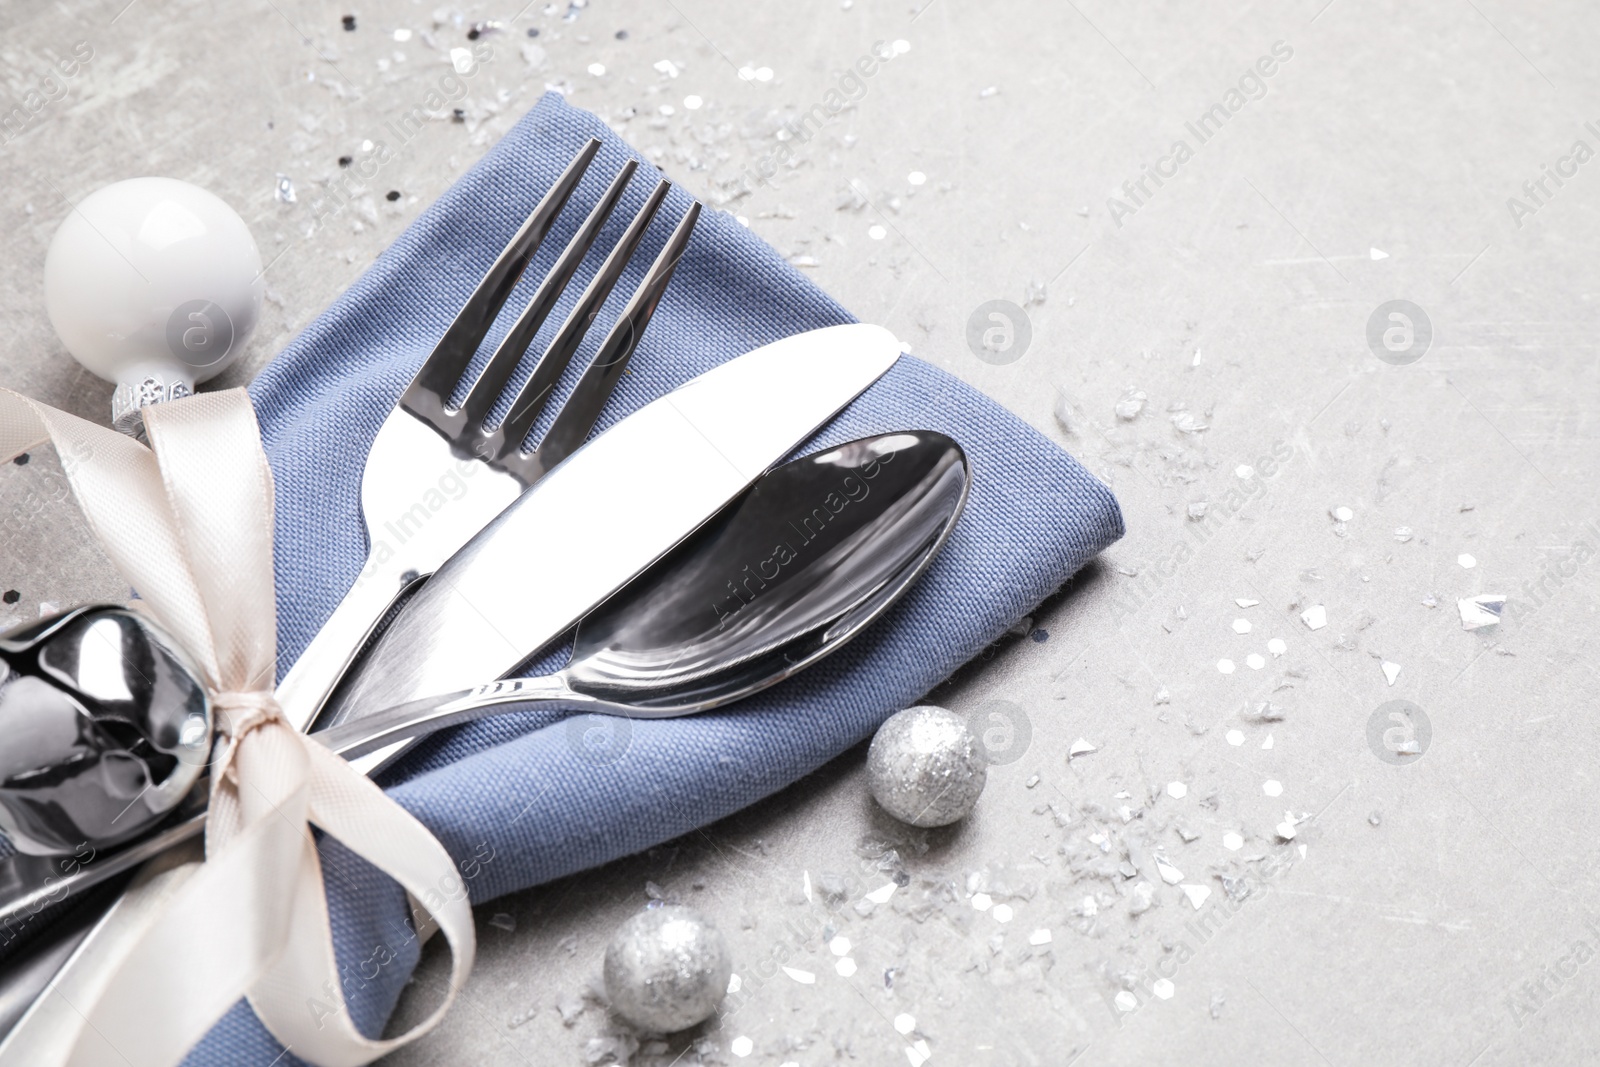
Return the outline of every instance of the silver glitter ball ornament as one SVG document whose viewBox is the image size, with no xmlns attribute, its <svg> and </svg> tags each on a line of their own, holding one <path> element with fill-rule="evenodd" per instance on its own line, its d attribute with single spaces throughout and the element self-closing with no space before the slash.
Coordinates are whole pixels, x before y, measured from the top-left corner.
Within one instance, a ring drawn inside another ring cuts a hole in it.
<svg viewBox="0 0 1600 1067">
<path fill-rule="evenodd" d="M 695 909 L 668 904 L 641 912 L 620 926 L 606 950 L 603 972 L 605 988 L 613 1009 L 631 1024 L 649 1032 L 670 1033 L 690 1027 L 709 1017 L 725 997 L 732 973 L 732 957 L 722 933 Z"/>
<path fill-rule="evenodd" d="M 895 818 L 918 827 L 934 827 L 952 824 L 971 812 L 986 783 L 987 762 L 984 749 L 961 716 L 938 706 L 922 705 L 899 711 L 881 726 L 870 744 L 867 767 L 869 787 L 877 802 Z"/>
</svg>

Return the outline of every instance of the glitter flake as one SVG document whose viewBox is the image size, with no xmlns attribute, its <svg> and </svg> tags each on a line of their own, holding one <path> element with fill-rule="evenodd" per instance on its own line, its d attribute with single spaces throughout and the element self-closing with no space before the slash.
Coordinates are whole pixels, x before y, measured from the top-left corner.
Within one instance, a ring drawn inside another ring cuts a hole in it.
<svg viewBox="0 0 1600 1067">
<path fill-rule="evenodd" d="M 1147 400 L 1147 396 L 1143 391 L 1130 389 L 1115 406 L 1114 410 L 1117 417 L 1124 421 L 1131 421 L 1137 418 L 1143 409 Z"/>
<path fill-rule="evenodd" d="M 1474 631 L 1498 625 L 1500 621 L 1507 600 L 1506 596 L 1498 594 L 1486 594 L 1457 600 L 1463 630 Z"/>
</svg>

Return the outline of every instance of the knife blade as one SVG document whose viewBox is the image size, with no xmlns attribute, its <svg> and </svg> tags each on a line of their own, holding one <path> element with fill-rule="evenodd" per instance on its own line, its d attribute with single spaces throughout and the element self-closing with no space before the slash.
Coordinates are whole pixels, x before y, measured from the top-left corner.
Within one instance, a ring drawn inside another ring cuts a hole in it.
<svg viewBox="0 0 1600 1067">
<path fill-rule="evenodd" d="M 501 677 L 576 623 L 589 609 L 661 557 L 821 426 L 890 367 L 900 355 L 897 339 L 879 326 L 851 324 L 794 335 L 723 364 L 639 410 L 573 455 L 506 509 L 430 578 L 370 649 L 345 687 L 331 699 L 327 722 L 341 724 L 385 708 Z M 411 742 L 401 742 L 353 764 L 372 774 Z"/>
<path fill-rule="evenodd" d="M 422 588 L 354 672 L 360 696 L 341 704 L 355 719 L 363 707 L 384 708 L 383 691 L 408 692 L 440 682 L 421 696 L 464 688 L 508 671 L 676 544 L 879 378 L 899 357 L 898 341 L 882 327 L 852 323 L 794 335 L 723 363 L 625 418 L 578 450 L 459 552 L 483 560 L 469 568 L 452 558 Z M 0 860 L 0 935 L 16 921 L 133 867 L 160 851 L 200 833 L 204 815 L 191 815 L 150 839 L 103 852 L 87 861 L 58 864 L 18 853 Z M 354 764 L 369 774 L 393 756 L 399 745 Z M 463 627 L 471 636 L 455 641 L 418 620 Z M 400 634 L 420 632 L 428 652 L 407 651 Z M 522 595 L 495 598 L 483 590 L 513 585 Z M 659 514 L 628 515 L 624 503 L 659 508 Z M 381 650 L 390 678 L 372 670 L 373 656 Z M 455 664 L 421 663 L 427 656 L 460 657 Z M 638 537 L 631 539 L 617 526 L 633 520 Z M 595 560 L 597 543 L 617 556 Z M 669 441 L 679 464 L 663 463 Z M 531 557 L 535 545 L 551 554 Z"/>
</svg>

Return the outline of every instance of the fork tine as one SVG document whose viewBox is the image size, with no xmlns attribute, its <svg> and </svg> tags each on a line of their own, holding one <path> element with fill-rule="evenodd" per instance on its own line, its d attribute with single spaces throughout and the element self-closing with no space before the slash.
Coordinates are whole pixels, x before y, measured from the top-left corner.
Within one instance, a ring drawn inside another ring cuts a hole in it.
<svg viewBox="0 0 1600 1067">
<path fill-rule="evenodd" d="M 462 417 L 469 427 L 480 427 L 515 370 L 527 348 L 555 305 L 617 204 L 637 167 L 637 161 L 629 160 L 611 183 L 498 347 L 482 373 L 470 388 L 461 408 Z"/>
<path fill-rule="evenodd" d="M 550 470 L 583 444 L 623 373 L 686 248 L 701 211 L 701 204 L 697 201 L 690 206 L 663 247 L 561 411 L 533 454 L 521 458 L 533 480 Z"/>
<path fill-rule="evenodd" d="M 491 266 L 408 387 L 402 403 L 431 421 L 443 414 L 455 386 L 523 272 L 601 146 L 599 138 L 589 140 L 541 200 Z"/>
<path fill-rule="evenodd" d="M 491 458 L 500 461 L 514 459 L 556 385 L 618 279 L 631 259 L 655 214 L 670 188 L 670 182 L 661 180 L 581 296 L 513 402 L 510 413 L 491 436 Z"/>
</svg>

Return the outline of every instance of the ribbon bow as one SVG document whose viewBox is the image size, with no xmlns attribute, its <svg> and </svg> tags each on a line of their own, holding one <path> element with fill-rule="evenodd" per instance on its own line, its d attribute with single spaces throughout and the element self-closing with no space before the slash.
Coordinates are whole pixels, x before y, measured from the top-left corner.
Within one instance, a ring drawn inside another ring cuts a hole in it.
<svg viewBox="0 0 1600 1067">
<path fill-rule="evenodd" d="M 0 388 L 0 462 L 48 440 L 54 444 L 80 506 L 107 554 L 142 599 L 136 601 L 180 644 L 205 681 L 224 742 L 212 768 L 204 863 L 174 867 L 130 890 L 0 1048 L 0 1067 L 172 1067 L 243 994 L 263 1023 L 294 1055 L 322 1067 L 358 1067 L 423 1035 L 440 1022 L 471 967 L 475 945 L 470 907 L 454 862 L 429 831 L 349 764 L 282 721 L 275 697 L 276 635 L 272 547 L 274 490 L 253 410 L 243 389 L 204 394 L 143 409 L 151 446 Z M 451 981 L 443 1003 L 417 1027 L 392 1040 L 372 1040 L 358 1032 L 345 1007 L 312 825 L 321 828 L 401 884 L 445 934 L 453 955 Z"/>
</svg>

